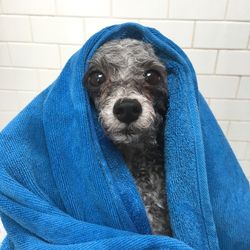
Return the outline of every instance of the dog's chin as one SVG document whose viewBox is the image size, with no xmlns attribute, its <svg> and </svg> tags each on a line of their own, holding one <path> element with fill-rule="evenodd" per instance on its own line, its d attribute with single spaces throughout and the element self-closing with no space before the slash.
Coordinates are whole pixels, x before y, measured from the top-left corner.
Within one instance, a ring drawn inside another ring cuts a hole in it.
<svg viewBox="0 0 250 250">
<path fill-rule="evenodd" d="M 112 143 L 119 144 L 126 144 L 126 145 L 135 143 L 139 143 L 140 141 L 140 135 L 136 134 L 129 134 L 122 132 L 118 133 L 117 133 L 110 135 L 109 134 L 110 139 L 114 142 Z"/>
<path fill-rule="evenodd" d="M 156 142 L 156 137 L 155 133 L 154 133 L 148 129 L 142 130 L 134 130 L 124 129 L 111 134 L 108 134 L 108 136 L 113 142 L 115 144 L 134 145 L 142 143 L 142 142 L 145 143 L 155 144 Z"/>
<path fill-rule="evenodd" d="M 126 144 L 126 145 L 146 143 L 149 144 L 155 144 L 157 135 L 156 131 L 158 126 L 156 121 L 152 119 L 138 120 L 129 124 L 124 123 L 119 121 L 116 119 L 105 119 L 104 120 L 102 116 L 99 116 L 99 119 L 107 137 L 115 144 Z"/>
</svg>

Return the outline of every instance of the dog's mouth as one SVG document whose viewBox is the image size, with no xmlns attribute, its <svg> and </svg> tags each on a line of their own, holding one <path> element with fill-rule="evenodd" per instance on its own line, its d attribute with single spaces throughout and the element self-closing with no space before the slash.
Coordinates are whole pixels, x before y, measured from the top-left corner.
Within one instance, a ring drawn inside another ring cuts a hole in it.
<svg viewBox="0 0 250 250">
<path fill-rule="evenodd" d="M 108 133 L 109 136 L 115 141 L 117 140 L 118 142 L 124 140 L 126 140 L 122 142 L 132 141 L 133 139 L 137 139 L 142 132 L 141 130 L 139 133 L 139 130 L 134 128 L 132 129 L 130 125 L 126 125 L 124 128 L 114 131 L 111 132 L 113 133 Z"/>
<path fill-rule="evenodd" d="M 150 141 L 154 144 L 156 141 L 155 133 L 149 128 L 145 129 L 139 129 L 132 125 L 127 125 L 127 126 L 121 129 L 116 131 L 112 131 L 112 133 L 107 133 L 108 136 L 114 143 L 119 144 L 135 144 L 140 143 L 145 140 Z"/>
<path fill-rule="evenodd" d="M 138 143 L 140 140 L 140 135 L 135 133 L 127 132 L 118 132 L 116 133 L 111 134 L 113 135 L 109 135 L 109 136 L 114 143 L 119 144 L 125 144 Z"/>
<path fill-rule="evenodd" d="M 143 131 L 139 131 L 139 130 L 135 128 L 131 128 L 131 126 L 127 125 L 129 126 L 127 126 L 123 129 L 119 131 L 120 133 L 128 136 L 134 136 L 139 134 Z"/>
</svg>

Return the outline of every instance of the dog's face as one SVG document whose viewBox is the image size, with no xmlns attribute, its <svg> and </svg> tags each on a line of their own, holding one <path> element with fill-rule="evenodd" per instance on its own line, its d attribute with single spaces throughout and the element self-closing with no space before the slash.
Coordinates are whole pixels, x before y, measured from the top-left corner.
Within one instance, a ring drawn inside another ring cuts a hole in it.
<svg viewBox="0 0 250 250">
<path fill-rule="evenodd" d="M 155 54 L 152 46 L 143 42 L 132 39 L 124 39 L 120 40 L 115 40 L 106 43 L 98 49 L 89 63 L 89 66 L 84 78 L 84 83 L 90 97 L 94 104 L 98 114 L 98 117 L 106 133 L 114 143 L 121 144 L 137 143 L 146 138 L 149 142 L 156 143 L 156 138 L 157 130 L 163 122 L 166 111 L 167 103 L 166 72 L 165 68 Z"/>
</svg>

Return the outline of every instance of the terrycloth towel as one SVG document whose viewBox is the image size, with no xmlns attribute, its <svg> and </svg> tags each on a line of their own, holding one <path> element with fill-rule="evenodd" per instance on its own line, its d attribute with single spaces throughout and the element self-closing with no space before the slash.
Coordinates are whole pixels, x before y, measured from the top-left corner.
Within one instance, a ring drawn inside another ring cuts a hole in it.
<svg viewBox="0 0 250 250">
<path fill-rule="evenodd" d="M 0 144 L 0 210 L 3 223 L 8 233 L 1 249 L 44 249 L 48 250 L 103 249 L 223 249 L 250 249 L 250 197 L 249 184 L 214 117 L 198 91 L 195 73 L 189 59 L 179 47 L 156 30 L 131 23 L 106 28 L 96 34 L 77 52 L 69 60 L 59 76 L 50 86 L 33 100 L 1 133 Z M 136 188 L 135 183 L 120 153 L 106 136 L 97 119 L 94 108 L 90 104 L 87 93 L 81 82 L 89 60 L 99 46 L 111 39 L 132 38 L 151 43 L 156 53 L 164 63 L 168 72 L 168 85 L 170 98 L 165 130 L 165 159 L 167 200 L 169 207 L 173 237 L 152 235 L 143 203 Z"/>
</svg>

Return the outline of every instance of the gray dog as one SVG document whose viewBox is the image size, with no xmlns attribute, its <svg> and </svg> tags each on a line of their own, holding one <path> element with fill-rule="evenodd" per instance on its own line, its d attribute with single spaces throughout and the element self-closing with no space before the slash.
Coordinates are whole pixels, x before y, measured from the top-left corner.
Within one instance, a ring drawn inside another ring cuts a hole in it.
<svg viewBox="0 0 250 250">
<path fill-rule="evenodd" d="M 95 107 L 100 121 L 107 135 L 120 150 L 134 178 L 143 201 L 154 234 L 172 235 L 168 215 L 168 211 L 166 201 L 165 182 L 163 149 L 164 123 L 167 106 L 166 69 L 159 59 L 155 54 L 154 50 L 150 44 L 140 41 L 132 39 L 122 39 L 108 42 L 103 45 L 98 49 L 89 63 L 89 67 L 84 78 L 84 83 L 87 89 L 89 95 Z"/>
</svg>

